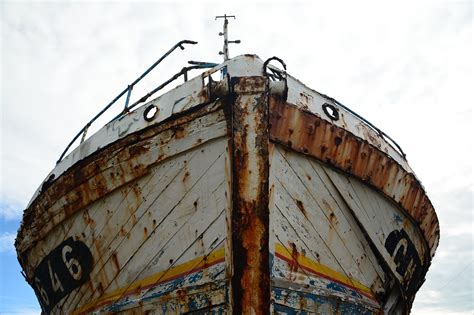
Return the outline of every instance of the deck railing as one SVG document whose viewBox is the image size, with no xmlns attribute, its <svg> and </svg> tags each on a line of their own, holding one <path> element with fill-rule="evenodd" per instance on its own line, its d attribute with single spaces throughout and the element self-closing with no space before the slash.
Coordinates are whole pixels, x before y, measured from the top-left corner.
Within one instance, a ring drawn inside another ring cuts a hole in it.
<svg viewBox="0 0 474 315">
<path fill-rule="evenodd" d="M 183 40 L 173 46 L 141 75 L 134 81 L 130 84 L 122 91 L 95 116 L 79 131 L 66 147 L 57 161 L 57 165 L 62 160 L 69 150 L 79 137 L 81 137 L 81 144 L 86 138 L 87 132 L 89 128 L 93 123 L 119 100 L 122 96 L 126 94 L 126 99 L 124 108 L 119 115 L 114 118 L 114 120 L 124 115 L 139 104 L 144 102 L 151 96 L 181 76 L 184 76 L 185 82 L 188 79 L 187 72 L 194 69 L 212 68 L 218 65 L 214 63 L 188 61 L 192 65 L 190 66 L 182 68 L 180 72 L 177 73 L 169 79 L 145 95 L 133 104 L 129 105 L 131 94 L 134 87 L 137 84 L 178 47 L 182 50 L 184 50 L 184 44 L 197 44 L 197 41 Z"/>
</svg>

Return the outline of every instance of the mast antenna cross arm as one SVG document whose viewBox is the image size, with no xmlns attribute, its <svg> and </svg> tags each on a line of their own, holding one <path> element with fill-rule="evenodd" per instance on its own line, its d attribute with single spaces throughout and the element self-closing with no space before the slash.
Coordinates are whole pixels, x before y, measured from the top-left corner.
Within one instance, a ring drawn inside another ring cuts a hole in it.
<svg viewBox="0 0 474 315">
<path fill-rule="evenodd" d="M 238 44 L 242 41 L 238 40 L 228 40 L 228 18 L 237 18 L 233 15 L 228 15 L 224 14 L 223 16 L 216 16 L 215 18 L 216 20 L 221 18 L 225 19 L 224 20 L 223 32 L 219 32 L 219 36 L 224 36 L 224 41 L 223 50 L 219 52 L 219 55 L 223 55 L 224 59 L 226 62 L 229 58 L 229 53 L 228 44 L 233 43 Z"/>
</svg>

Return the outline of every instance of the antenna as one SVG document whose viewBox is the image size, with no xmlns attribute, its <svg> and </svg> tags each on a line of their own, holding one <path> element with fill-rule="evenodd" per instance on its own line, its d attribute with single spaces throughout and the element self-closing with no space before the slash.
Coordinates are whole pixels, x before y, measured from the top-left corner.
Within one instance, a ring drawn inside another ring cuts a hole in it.
<svg viewBox="0 0 474 315">
<path fill-rule="evenodd" d="M 236 19 L 234 15 L 228 15 L 224 14 L 224 16 L 217 16 L 215 17 L 216 21 L 219 18 L 224 18 L 224 23 L 223 30 L 224 31 L 219 33 L 219 36 L 224 36 L 224 40 L 223 51 L 220 51 L 219 54 L 224 56 L 224 61 L 226 61 L 229 59 L 229 55 L 228 44 L 231 43 L 239 44 L 242 41 L 238 40 L 228 41 L 228 28 L 227 30 L 228 23 L 228 19 L 226 18 L 232 18 Z"/>
</svg>

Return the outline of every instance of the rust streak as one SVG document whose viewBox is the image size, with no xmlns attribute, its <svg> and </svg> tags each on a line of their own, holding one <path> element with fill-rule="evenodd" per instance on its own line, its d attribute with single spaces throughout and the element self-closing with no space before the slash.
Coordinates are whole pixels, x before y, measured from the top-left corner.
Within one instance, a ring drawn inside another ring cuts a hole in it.
<svg viewBox="0 0 474 315">
<path fill-rule="evenodd" d="M 269 172 L 268 149 L 268 110 L 265 92 L 266 88 L 266 81 L 260 77 L 245 77 L 234 81 L 235 101 L 232 107 L 232 154 L 233 164 L 232 185 L 233 195 L 231 221 L 231 230 L 234 272 L 231 279 L 232 289 L 232 304 L 233 312 L 237 314 L 268 314 L 270 310 L 268 301 L 270 300 L 269 242 L 268 177 Z"/>
<path fill-rule="evenodd" d="M 290 264 L 290 274 L 294 272 L 298 272 L 298 267 L 299 269 L 298 262 L 298 258 L 299 254 L 296 246 L 294 243 L 290 243 L 291 249 L 291 254 L 292 260 Z"/>
<path fill-rule="evenodd" d="M 191 122 L 210 113 L 214 113 L 222 109 L 222 102 L 219 101 L 215 103 L 195 107 L 182 113 L 175 115 L 164 121 L 148 128 L 138 133 L 132 134 L 103 148 L 79 162 L 53 181 L 44 186 L 43 190 L 24 213 L 22 224 L 18 234 L 16 245 L 19 252 L 25 252 L 48 233 L 55 226 L 81 209 L 126 184 L 149 173 L 149 165 L 144 165 L 140 157 L 147 154 L 152 146 L 156 146 L 155 139 L 159 133 L 164 134 L 160 138 L 164 145 L 169 141 L 175 141 L 175 137 L 185 136 L 190 131 L 189 127 Z M 155 163 L 165 159 L 167 155 L 161 155 L 157 161 L 149 161 Z M 138 199 L 140 192 L 135 192 Z"/>
<path fill-rule="evenodd" d="M 420 183 L 413 174 L 408 172 L 386 153 L 381 151 L 376 144 L 372 144 L 366 139 L 359 138 L 346 130 L 336 126 L 312 113 L 299 109 L 293 105 L 281 102 L 278 98 L 270 98 L 270 140 L 274 141 L 301 153 L 306 154 L 356 177 L 382 192 L 389 198 L 400 205 L 417 223 L 423 234 L 431 256 L 433 256 L 439 239 L 439 223 L 433 207 Z M 431 257 L 425 257 L 425 261 L 429 261 Z"/>
<path fill-rule="evenodd" d="M 296 201 L 297 207 L 298 207 L 306 218 L 307 218 L 307 213 L 305 208 L 302 202 L 303 201 L 297 200 Z"/>
</svg>

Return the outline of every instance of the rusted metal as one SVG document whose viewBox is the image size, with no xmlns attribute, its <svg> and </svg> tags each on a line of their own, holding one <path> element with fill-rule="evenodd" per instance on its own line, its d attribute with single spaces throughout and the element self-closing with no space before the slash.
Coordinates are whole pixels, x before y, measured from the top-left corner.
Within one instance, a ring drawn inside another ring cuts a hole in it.
<svg viewBox="0 0 474 315">
<path fill-rule="evenodd" d="M 87 158 L 78 163 L 74 167 L 52 182 L 25 211 L 22 224 L 17 239 L 23 242 L 16 242 L 17 250 L 21 253 L 25 252 L 48 233 L 52 228 L 92 202 L 101 198 L 115 189 L 148 173 L 150 166 L 167 158 L 166 151 L 158 155 L 154 160 L 144 161 L 137 158 L 149 151 L 155 134 L 167 131 L 171 136 L 165 136 L 166 141 L 172 141 L 176 138 L 181 138 L 191 130 L 184 131 L 187 124 L 195 119 L 216 111 L 222 106 L 218 103 L 202 107 L 193 108 L 187 115 L 181 115 L 156 126 L 150 128 L 139 134 L 133 134 L 118 141 L 103 149 L 95 155 Z M 196 146 L 202 143 L 204 139 L 197 139 Z M 160 146 L 166 146 L 163 141 Z M 183 131 L 177 132 L 180 128 Z M 57 202 L 62 200 L 62 204 Z"/>
<path fill-rule="evenodd" d="M 219 19 L 222 18 L 224 19 L 223 32 L 219 32 L 219 36 L 223 36 L 224 38 L 223 50 L 218 54 L 223 55 L 224 61 L 227 61 L 229 58 L 229 53 L 228 44 L 231 43 L 239 44 L 242 41 L 238 40 L 228 40 L 228 18 L 237 18 L 233 15 L 228 15 L 224 14 L 224 16 L 216 16 L 215 19 Z"/>
<path fill-rule="evenodd" d="M 266 71 L 268 71 L 268 66 L 271 61 L 274 60 L 278 61 L 283 67 L 284 71 L 281 73 L 280 74 L 279 79 L 284 79 L 284 78 L 286 75 L 286 68 L 287 70 L 286 64 L 281 58 L 274 56 L 265 61 L 263 65 L 263 70 L 265 75 L 269 76 L 270 74 Z M 273 68 L 270 69 L 273 73 L 272 72 L 273 76 L 276 72 Z"/>
<path fill-rule="evenodd" d="M 88 129 L 92 123 L 96 120 L 114 104 L 119 99 L 126 93 L 128 93 L 127 96 L 125 108 L 127 110 L 130 94 L 134 86 L 140 81 L 162 61 L 178 47 L 182 50 L 184 50 L 184 44 L 197 44 L 197 42 L 189 40 L 182 40 L 176 44 L 171 48 L 162 56 L 151 66 L 139 77 L 135 81 L 129 85 L 121 92 L 108 104 L 90 121 L 85 125 L 71 141 L 67 146 L 59 158 L 57 162 L 58 164 L 66 154 L 74 142 L 83 134 L 83 139 L 84 139 Z"/>
<path fill-rule="evenodd" d="M 423 242 L 421 247 L 413 245 L 420 239 L 412 231 L 409 237 L 403 228 L 381 236 L 385 243 L 377 242 L 378 237 L 372 233 L 373 225 L 377 228 L 378 224 L 365 221 L 358 213 L 353 214 L 375 253 L 382 267 L 387 271 L 391 270 L 388 274 L 399 282 L 402 289 L 398 295 L 403 297 L 405 311 L 410 309 L 416 292 L 423 282 L 439 240 L 439 224 L 432 205 L 417 178 L 398 163 L 390 156 L 368 141 L 355 136 L 343 128 L 338 127 L 314 114 L 282 101 L 278 98 L 271 98 L 270 105 L 270 139 L 291 150 L 313 157 L 338 170 L 355 177 L 370 186 L 375 188 L 401 207 L 408 216 L 406 220 L 413 221 L 422 236 Z M 352 201 L 354 192 L 344 191 L 352 185 L 343 180 L 339 182 L 333 182 L 352 210 L 357 212 L 357 202 Z M 335 219 L 332 211 L 329 222 Z M 300 203 L 296 200 L 296 204 L 300 209 Z M 334 176 L 330 176 L 331 180 L 336 180 Z M 410 227 L 405 224 L 405 228 Z"/>
<path fill-rule="evenodd" d="M 43 197 L 62 198 L 53 194 L 59 191 L 85 194 L 77 203 L 64 203 L 61 210 L 66 213 L 54 222 L 54 227 L 63 227 L 54 230 L 47 226 L 36 226 L 37 223 L 48 219 L 39 217 L 31 218 L 33 227 L 38 227 L 37 233 L 32 234 L 32 229 L 24 226 L 18 237 L 23 243 L 17 242 L 18 251 L 24 245 L 24 249 L 20 254 L 22 265 L 32 285 L 36 287 L 34 273 L 40 260 L 48 267 L 50 259 L 41 255 L 42 251 L 49 251 L 48 247 L 61 239 L 55 235 L 62 237 L 70 235 L 87 243 L 94 256 L 94 268 L 87 286 L 83 285 L 78 292 L 63 291 L 69 294 L 61 297 L 61 304 L 53 312 L 60 313 L 79 308 L 89 301 L 98 299 L 117 285 L 132 285 L 133 281 L 123 281 L 128 272 L 134 277 L 143 273 L 132 273 L 129 260 L 133 258 L 132 251 L 143 246 L 144 242 L 153 237 L 163 240 L 163 234 L 173 232 L 174 226 L 162 227 L 162 219 L 157 222 L 156 217 L 165 212 L 146 212 L 138 213 L 139 206 L 159 191 L 158 184 L 150 185 L 151 193 L 142 191 L 148 181 L 142 180 L 155 168 L 171 157 L 193 149 L 207 159 L 204 149 L 195 149 L 195 147 L 222 147 L 227 131 L 221 103 L 195 108 L 187 114 L 135 135 L 133 139 L 123 139 L 122 145 L 114 146 L 105 149 L 60 177 L 33 202 L 32 207 L 36 207 Z M 204 211 L 206 216 L 215 212 L 219 219 L 219 228 L 211 227 L 209 235 L 223 229 L 224 217 L 220 200 L 217 196 L 223 195 L 222 187 L 218 190 L 210 185 L 221 177 L 214 175 L 223 168 L 224 162 L 216 164 L 206 185 L 199 185 L 201 192 L 201 198 L 192 199 L 188 202 L 193 210 L 189 212 L 189 206 L 180 210 L 188 212 L 173 214 L 175 221 L 182 226 L 187 220 L 177 220 L 185 215 L 194 215 L 198 223 L 188 225 L 183 234 L 189 236 L 188 243 L 199 237 L 202 249 L 193 249 L 192 252 L 208 251 L 219 245 L 222 241 L 214 235 L 194 236 L 198 229 L 206 231 L 207 224 L 212 224 L 213 220 L 202 220 L 200 213 L 207 207 L 213 209 Z M 179 189 L 190 190 L 202 176 L 194 173 L 207 171 L 197 166 L 198 161 L 194 158 L 192 166 L 184 159 L 184 168 L 176 167 L 176 171 L 183 176 L 176 176 L 176 194 L 170 194 L 179 201 L 185 193 L 178 193 Z M 159 266 L 173 265 L 181 253 L 175 250 L 180 246 L 184 246 L 183 251 L 189 246 L 179 243 L 170 247 L 172 256 Z M 134 168 L 123 168 L 128 160 L 137 162 L 144 169 L 148 169 L 147 173 L 134 173 Z M 30 208 L 30 212 L 36 210 L 35 216 L 47 213 L 55 206 L 54 202 L 50 208 Z M 138 268 L 146 268 L 149 264 L 141 253 L 134 258 L 139 261 Z M 59 299 L 48 298 L 42 302 L 47 313 L 53 305 L 46 302 L 57 303 Z M 114 196 L 126 195 L 126 201 L 113 200 Z M 49 293 L 43 296 L 53 296 L 54 287 L 46 287 Z M 113 207 L 111 212 L 101 209 L 101 203 L 107 207 Z M 215 190 L 216 194 L 207 194 L 207 188 Z M 220 145 L 216 146 L 215 137 L 220 137 Z M 117 218 L 110 225 L 108 221 L 113 216 Z M 49 283 L 47 279 L 40 278 L 41 283 Z M 78 186 L 73 185 L 76 181 L 84 183 Z M 148 242 L 154 249 L 157 243 Z M 226 236 L 224 232 L 219 232 L 220 237 Z M 121 165 L 121 169 L 115 169 L 115 165 Z M 224 274 L 221 269 L 215 274 Z M 63 273 L 58 273 L 64 282 Z M 100 300 L 91 307 L 100 305 Z M 111 177 L 105 178 L 100 174 L 104 174 Z M 64 247 L 59 244 L 59 252 Z M 116 212 L 124 215 L 115 216 Z M 125 219 L 129 216 L 129 224 Z M 155 253 L 149 249 L 147 253 Z M 139 245 L 130 244 L 133 241 Z M 83 236 L 77 235 L 82 231 Z M 190 279 L 190 283 L 196 280 Z"/>
<path fill-rule="evenodd" d="M 290 104 L 281 103 L 277 99 L 272 98 L 270 102 L 270 139 L 297 151 L 315 158 L 344 171 L 358 178 L 381 191 L 387 196 L 404 208 L 410 216 L 415 220 L 425 236 L 425 240 L 430 250 L 430 255 L 426 258 L 427 262 L 434 254 L 439 236 L 439 223 L 433 207 L 417 178 L 411 173 L 407 172 L 388 155 L 366 141 L 355 136 L 343 129 L 335 126 L 310 112 L 301 110 Z"/>
<path fill-rule="evenodd" d="M 264 62 L 254 55 L 245 55 L 225 62 L 137 109 L 109 123 L 83 143 L 56 166 L 35 194 L 27 209 L 15 244 L 26 279 L 34 288 L 46 312 L 59 313 L 121 312 L 136 313 L 159 309 L 163 312 L 229 312 L 239 314 L 267 314 L 271 312 L 360 313 L 365 314 L 407 312 L 430 264 L 439 240 L 439 225 L 432 205 L 399 148 L 395 148 L 381 131 L 334 100 L 308 88 L 287 73 L 269 64 L 273 57 Z"/>
<path fill-rule="evenodd" d="M 131 105 L 126 107 L 115 119 L 117 119 L 124 115 L 137 106 L 142 103 L 146 101 L 153 95 L 164 88 L 177 79 L 183 75 L 186 83 L 188 80 L 188 71 L 196 69 L 203 69 L 215 66 L 212 64 L 202 63 L 204 64 L 193 65 L 193 66 L 184 67 L 177 73 L 163 83 L 158 86 L 143 96 L 138 100 Z"/>
<path fill-rule="evenodd" d="M 232 84 L 235 99 L 232 109 L 232 159 L 233 165 L 231 233 L 233 257 L 232 294 L 232 304 L 233 312 L 237 314 L 268 314 L 270 310 L 269 231 L 268 188 L 269 163 L 268 158 L 268 128 L 267 81 L 261 77 L 244 77 L 233 79 Z"/>
</svg>

